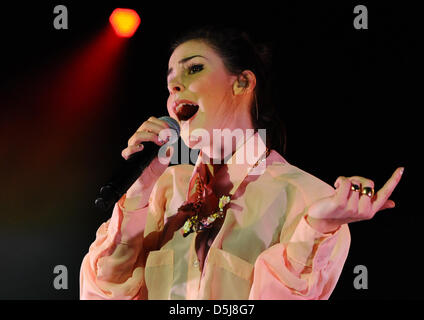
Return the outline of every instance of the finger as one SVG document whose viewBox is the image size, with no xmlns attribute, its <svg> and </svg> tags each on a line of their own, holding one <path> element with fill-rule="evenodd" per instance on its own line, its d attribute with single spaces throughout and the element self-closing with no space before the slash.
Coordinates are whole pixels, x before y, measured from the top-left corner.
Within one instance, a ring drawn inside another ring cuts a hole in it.
<svg viewBox="0 0 424 320">
<path fill-rule="evenodd" d="M 141 125 L 137 130 L 138 131 L 142 131 L 142 128 L 145 122 L 150 122 L 160 126 L 163 129 L 168 127 L 168 125 L 165 120 L 160 120 L 157 118 L 153 116 L 151 116 L 144 122 Z"/>
<path fill-rule="evenodd" d="M 369 196 L 362 194 L 359 195 L 358 208 L 358 216 L 362 219 L 370 219 L 373 217 L 374 213 L 372 209 L 372 200 Z M 362 188 L 367 187 L 369 186 L 362 186 Z"/>
<path fill-rule="evenodd" d="M 380 209 L 379 211 L 386 209 L 390 209 L 395 207 L 395 202 L 391 200 L 387 200 Z"/>
<path fill-rule="evenodd" d="M 154 117 L 150 117 L 139 129 L 138 131 L 143 131 L 147 129 L 147 131 L 153 132 L 158 134 L 159 138 L 159 142 L 164 143 L 170 141 L 171 144 L 175 143 L 178 139 L 178 135 L 176 133 L 175 129 L 170 128 L 169 124 L 165 121 Z"/>
<path fill-rule="evenodd" d="M 170 128 L 164 125 L 160 124 L 150 121 L 145 121 L 139 129 L 138 132 L 145 131 L 157 134 L 158 136 L 158 140 L 161 144 L 168 141 L 172 135 L 173 133 Z"/>
<path fill-rule="evenodd" d="M 143 123 L 137 131 L 139 132 L 141 131 L 145 131 L 152 132 L 158 134 L 160 133 L 160 131 L 167 128 L 163 125 L 159 124 L 155 122 L 149 121 L 147 121 Z"/>
<path fill-rule="evenodd" d="M 164 120 L 162 120 L 152 116 L 148 120 L 157 124 L 163 127 L 164 128 L 169 128 L 169 124 Z"/>
<path fill-rule="evenodd" d="M 374 213 L 372 210 L 372 198 L 365 194 L 362 194 L 362 190 L 367 187 L 373 189 L 374 187 L 374 183 L 372 180 L 361 177 L 354 177 L 361 180 L 361 191 L 359 196 L 358 209 L 358 214 L 361 219 L 370 219 L 373 217 Z"/>
<path fill-rule="evenodd" d="M 372 204 L 372 210 L 375 212 L 379 211 L 382 206 L 384 205 L 391 195 L 393 191 L 399 182 L 402 176 L 403 170 L 402 166 L 401 168 L 396 169 L 392 176 L 389 179 L 385 184 L 376 194 L 374 198 L 374 200 Z"/>
<path fill-rule="evenodd" d="M 143 150 L 144 146 L 141 144 L 137 145 L 132 145 L 128 147 L 123 150 L 122 149 L 121 155 L 123 158 L 127 160 L 131 154 L 132 154 L 139 151 Z"/>
<path fill-rule="evenodd" d="M 346 206 L 346 213 L 349 217 L 356 218 L 357 218 L 358 212 L 358 205 L 360 192 L 358 191 L 350 190 L 347 203 Z M 355 184 L 360 186 L 360 182 L 357 180 L 350 178 L 347 179 L 350 180 L 351 184 Z"/>
<path fill-rule="evenodd" d="M 358 181 L 362 186 L 363 187 L 369 187 L 374 188 L 375 186 L 374 181 L 360 176 L 353 176 L 349 178 L 355 181 Z"/>
<path fill-rule="evenodd" d="M 351 182 L 345 177 L 342 176 L 338 177 L 335 183 L 336 191 L 335 199 L 339 206 L 344 207 L 347 203 L 348 198 L 351 186 Z"/>
<path fill-rule="evenodd" d="M 137 131 L 128 141 L 128 146 L 138 145 L 139 144 L 146 141 L 150 141 L 155 143 L 160 146 L 164 143 L 160 141 L 159 140 L 159 136 L 155 133 L 144 131 Z"/>
<path fill-rule="evenodd" d="M 161 140 L 168 142 L 169 140 L 170 144 L 171 144 L 175 143 L 178 139 L 179 138 L 175 129 L 170 127 L 168 122 L 154 117 L 150 117 L 152 118 L 149 118 L 149 122 L 152 122 L 157 124 L 162 127 L 158 134 Z"/>
</svg>

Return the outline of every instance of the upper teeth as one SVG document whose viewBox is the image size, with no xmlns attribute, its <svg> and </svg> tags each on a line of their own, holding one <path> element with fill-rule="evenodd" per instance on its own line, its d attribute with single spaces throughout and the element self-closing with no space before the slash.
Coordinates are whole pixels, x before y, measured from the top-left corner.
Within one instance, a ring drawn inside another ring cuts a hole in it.
<svg viewBox="0 0 424 320">
<path fill-rule="evenodd" d="M 176 108 L 176 110 L 178 113 L 183 106 L 184 105 L 196 106 L 196 104 L 186 103 L 180 103 Z"/>
</svg>

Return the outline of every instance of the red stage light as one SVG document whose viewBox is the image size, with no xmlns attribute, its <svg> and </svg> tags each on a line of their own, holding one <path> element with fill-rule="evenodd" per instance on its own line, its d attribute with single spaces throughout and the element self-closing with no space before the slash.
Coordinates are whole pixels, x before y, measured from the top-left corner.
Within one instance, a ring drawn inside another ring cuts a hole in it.
<svg viewBox="0 0 424 320">
<path fill-rule="evenodd" d="M 130 38 L 134 34 L 138 27 L 140 23 L 140 18 L 136 11 L 131 9 L 127 9 L 117 8 L 112 13 L 109 19 L 110 22 L 115 31 L 118 36 Z"/>
</svg>

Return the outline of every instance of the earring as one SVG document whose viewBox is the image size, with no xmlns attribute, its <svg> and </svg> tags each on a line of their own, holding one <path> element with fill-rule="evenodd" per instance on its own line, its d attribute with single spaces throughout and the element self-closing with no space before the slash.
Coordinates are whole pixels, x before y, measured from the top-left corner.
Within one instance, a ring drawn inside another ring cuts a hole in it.
<svg viewBox="0 0 424 320">
<path fill-rule="evenodd" d="M 247 86 L 247 81 L 243 80 L 239 80 L 239 87 L 241 87 L 246 88 Z"/>
</svg>

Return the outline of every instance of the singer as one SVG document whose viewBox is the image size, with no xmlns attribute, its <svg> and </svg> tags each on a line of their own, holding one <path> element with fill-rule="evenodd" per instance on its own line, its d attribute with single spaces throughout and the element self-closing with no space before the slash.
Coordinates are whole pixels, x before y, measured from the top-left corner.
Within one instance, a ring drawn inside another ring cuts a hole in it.
<svg viewBox="0 0 424 320">
<path fill-rule="evenodd" d="M 182 140 L 191 148 L 200 150 L 196 164 L 168 165 L 173 151 L 172 146 L 164 157 L 156 157 L 124 195 L 115 204 L 111 218 L 100 226 L 95 239 L 83 260 L 80 273 L 80 299 L 328 299 L 336 285 L 349 251 L 350 242 L 349 223 L 371 219 L 377 212 L 396 206 L 389 198 L 401 178 L 403 168 L 399 168 L 378 192 L 374 192 L 374 181 L 363 177 L 338 177 L 333 187 L 291 164 L 282 157 L 284 136 L 270 93 L 270 60 L 266 46 L 256 44 L 245 33 L 225 28 L 205 27 L 183 35 L 172 48 L 167 79 L 169 94 L 167 105 L 169 115 L 180 124 Z M 160 133 L 169 126 L 165 121 L 151 116 L 132 136 L 121 155 L 126 159 L 135 152 L 143 152 L 143 142 L 151 141 L 160 146 L 165 145 Z M 266 129 L 266 138 L 259 134 L 260 129 Z M 213 134 L 215 129 L 221 129 L 222 135 Z M 236 139 L 226 139 L 230 132 Z M 247 155 L 255 161 L 246 161 Z"/>
</svg>

